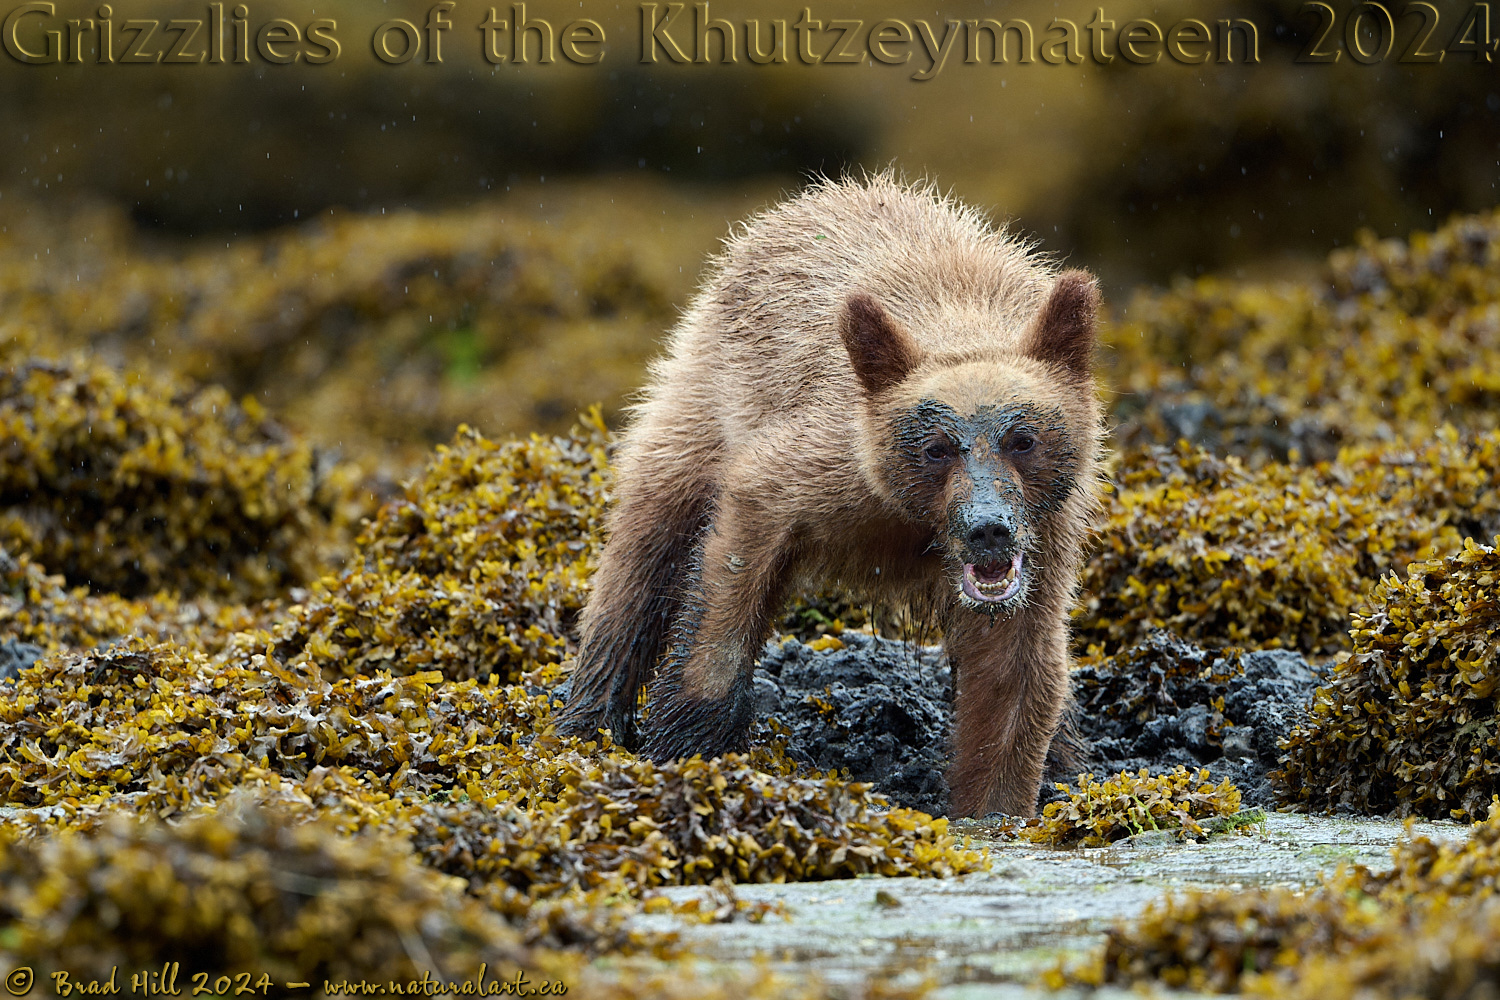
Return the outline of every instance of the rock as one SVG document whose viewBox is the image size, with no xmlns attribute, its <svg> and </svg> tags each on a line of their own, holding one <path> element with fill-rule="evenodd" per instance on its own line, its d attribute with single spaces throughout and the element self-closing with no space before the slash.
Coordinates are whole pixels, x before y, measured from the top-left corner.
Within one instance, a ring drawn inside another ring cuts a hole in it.
<svg viewBox="0 0 1500 1000">
<path fill-rule="evenodd" d="M 1303 713 L 1320 675 L 1298 652 L 1266 649 L 1225 657 L 1160 630 L 1115 658 L 1074 672 L 1074 704 L 1052 752 L 1041 802 L 1062 798 L 1053 783 L 1070 782 L 1084 769 L 1100 776 L 1126 770 L 1209 767 L 1216 778 L 1229 777 L 1240 789 L 1245 807 L 1274 805 L 1267 772 L 1276 766 L 1280 752 L 1276 744 Z M 941 815 L 946 809 L 953 679 L 941 647 L 917 645 L 844 631 L 842 649 L 818 651 L 796 640 L 768 643 L 756 672 L 757 743 L 775 738 L 765 719 L 771 716 L 787 727 L 788 755 L 819 770 L 847 770 L 851 779 L 869 782 L 898 804 Z"/>
<path fill-rule="evenodd" d="M 45 654 L 45 650 L 38 646 L 15 639 L 0 640 L 0 680 L 7 680 L 16 677 L 20 671 L 27 669 Z"/>
<path fill-rule="evenodd" d="M 798 641 L 768 642 L 756 675 L 756 704 L 769 703 L 774 690 L 776 707 L 769 713 L 789 729 L 788 752 L 794 759 L 822 770 L 847 769 L 851 779 L 870 782 L 898 804 L 941 815 L 946 809 L 947 788 L 944 776 L 947 765 L 953 677 L 940 648 L 916 645 L 852 632 L 843 632 L 843 649 L 819 652 Z M 764 722 L 757 731 L 759 741 L 772 737 Z"/>
<path fill-rule="evenodd" d="M 757 717 L 762 717 L 774 714 L 779 710 L 781 702 L 781 691 L 777 683 L 758 671 L 754 679 L 754 703 Z"/>
<path fill-rule="evenodd" d="M 1245 726 L 1236 726 L 1224 735 L 1223 744 L 1223 756 L 1230 759 L 1245 758 L 1252 758 L 1256 755 L 1256 751 L 1252 745 L 1256 733 L 1253 727 Z"/>
<path fill-rule="evenodd" d="M 1219 656 L 1160 629 L 1138 644 L 1099 665 L 1081 668 L 1073 675 L 1078 706 L 1073 722 L 1083 740 L 1093 742 L 1090 762 L 1096 774 L 1130 770 L 1209 766 L 1215 777 L 1229 777 L 1240 789 L 1246 807 L 1274 805 L 1267 773 L 1276 767 L 1280 753 L 1277 743 L 1305 711 L 1320 674 L 1297 652 L 1277 649 Z"/>
<path fill-rule="evenodd" d="M 1209 705 L 1190 705 L 1177 716 L 1178 728 L 1183 743 L 1202 759 L 1212 759 L 1222 755 L 1221 734 L 1216 732 L 1210 735 L 1211 722 Z"/>
<path fill-rule="evenodd" d="M 1177 844 L 1181 839 L 1176 831 L 1170 830 L 1150 830 L 1128 837 L 1123 843 L 1135 848 L 1165 847 Z"/>
</svg>

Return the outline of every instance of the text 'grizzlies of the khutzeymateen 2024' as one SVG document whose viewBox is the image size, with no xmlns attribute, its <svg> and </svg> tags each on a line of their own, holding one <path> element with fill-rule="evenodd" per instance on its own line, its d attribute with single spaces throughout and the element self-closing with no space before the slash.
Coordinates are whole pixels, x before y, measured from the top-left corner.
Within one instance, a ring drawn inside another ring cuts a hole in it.
<svg viewBox="0 0 1500 1000">
<path fill-rule="evenodd" d="M 638 24 L 627 29 L 588 17 L 552 17 L 542 4 L 517 3 L 460 11 L 454 0 L 442 0 L 411 18 L 391 18 L 360 32 L 362 44 L 351 47 L 334 17 L 257 17 L 249 4 L 207 3 L 201 17 L 136 17 L 139 0 L 81 6 L 35 0 L 9 8 L 0 24 L 0 41 L 8 58 L 25 65 L 328 65 L 350 51 L 364 51 L 386 65 L 437 64 L 469 58 L 500 66 L 598 65 L 611 53 L 611 36 L 634 35 L 627 57 L 647 65 L 867 65 L 899 68 L 916 81 L 930 80 L 955 65 L 1179 64 L 1258 64 L 1274 35 L 1249 18 L 1182 18 L 1173 23 L 1109 16 L 1103 6 L 1076 18 L 971 18 L 831 17 L 807 5 L 777 13 L 758 5 L 755 17 L 735 17 L 731 4 L 640 3 Z M 1491 61 L 1498 43 L 1491 33 L 1488 3 L 1472 4 L 1464 16 L 1446 18 L 1432 3 L 1410 2 L 1398 22 L 1381 2 L 1364 2 L 1342 15 L 1321 0 L 1311 0 L 1301 8 L 1309 31 L 1297 40 L 1296 62 L 1315 63 L 1441 62 L 1445 55 L 1467 55 L 1476 61 Z"/>
</svg>

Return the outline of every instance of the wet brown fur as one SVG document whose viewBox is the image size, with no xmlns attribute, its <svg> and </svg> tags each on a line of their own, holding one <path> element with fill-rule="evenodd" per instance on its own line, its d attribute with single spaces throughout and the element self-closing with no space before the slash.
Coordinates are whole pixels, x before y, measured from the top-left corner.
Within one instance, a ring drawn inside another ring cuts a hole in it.
<svg viewBox="0 0 1500 1000">
<path fill-rule="evenodd" d="M 750 726 L 752 665 L 783 599 L 795 588 L 832 582 L 897 606 L 934 608 L 959 682 L 950 784 L 956 814 L 1033 813 L 1044 761 L 1067 694 L 1067 623 L 1082 546 L 1095 514 L 1101 416 L 1089 367 L 1097 294 L 1087 274 L 1057 270 L 973 211 L 885 173 L 861 182 L 822 182 L 754 219 L 730 237 L 658 361 L 620 447 L 617 465 L 619 502 L 582 626 L 580 654 L 561 730 L 590 736 L 601 725 L 632 745 L 638 691 L 660 659 L 643 728 L 643 751 L 656 759 L 737 749 Z M 1003 610 L 961 599 L 963 531 L 980 509 L 1016 512 L 1008 544 L 1024 554 L 1024 592 Z M 944 452 L 930 421 L 947 419 L 963 440 Z"/>
</svg>

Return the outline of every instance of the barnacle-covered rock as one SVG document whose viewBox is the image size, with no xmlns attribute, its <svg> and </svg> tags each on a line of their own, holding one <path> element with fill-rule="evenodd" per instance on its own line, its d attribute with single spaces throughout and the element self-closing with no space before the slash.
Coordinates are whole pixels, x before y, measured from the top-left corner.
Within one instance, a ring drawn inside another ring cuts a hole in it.
<svg viewBox="0 0 1500 1000">
<path fill-rule="evenodd" d="M 757 709 L 763 720 L 751 739 L 784 739 L 791 757 L 821 771 L 833 771 L 870 785 L 896 802 L 938 815 L 948 808 L 947 766 L 953 689 L 952 670 L 939 647 L 903 643 L 850 630 L 804 643 L 792 639 L 768 642 L 755 671 Z"/>
<path fill-rule="evenodd" d="M 1246 804 L 1271 807 L 1276 802 L 1266 773 L 1277 765 L 1281 753 L 1278 744 L 1302 716 L 1319 674 L 1298 653 L 1288 650 L 1210 652 L 1162 630 L 1111 658 L 1077 667 L 1071 675 L 1075 704 L 1069 711 L 1070 725 L 1080 738 L 1084 759 L 1098 772 L 1108 773 L 1182 765 L 1191 768 L 1210 763 L 1215 773 L 1234 782 Z"/>
<path fill-rule="evenodd" d="M 163 589 L 249 599 L 268 597 L 293 584 L 312 581 L 347 549 L 349 522 L 363 512 L 354 489 L 357 471 L 328 461 L 309 444 L 286 433 L 250 398 L 236 404 L 221 387 L 197 387 L 160 373 L 122 372 L 80 355 L 66 361 L 43 360 L 0 349 L 0 544 L 94 590 L 134 597 Z"/>
<path fill-rule="evenodd" d="M 1235 815 L 1240 810 L 1240 793 L 1228 779 L 1213 785 L 1207 767 L 1193 772 L 1181 766 L 1154 776 L 1145 768 L 1135 775 L 1125 771 L 1101 781 L 1086 773 L 1077 776 L 1078 791 L 1063 783 L 1058 786 L 1067 798 L 1047 804 L 1038 820 L 1020 829 L 1020 837 L 1035 842 L 1061 846 L 1099 846 L 1149 831 L 1166 830 L 1183 837 L 1201 837 L 1206 832 L 1200 821 Z"/>
<path fill-rule="evenodd" d="M 1500 521 L 1500 433 L 1486 433 L 1466 444 L 1449 428 L 1416 445 L 1362 445 L 1343 449 L 1335 460 L 1311 465 L 1269 463 L 1253 470 L 1234 456 L 1222 458 L 1186 443 L 1127 454 L 1119 464 L 1100 544 L 1083 569 L 1084 607 L 1073 626 L 1079 641 L 1112 653 L 1162 626 L 1198 643 L 1291 648 L 1330 655 L 1346 647 L 1348 614 L 1382 573 L 1418 560 L 1459 550 L 1463 536 Z"/>
<path fill-rule="evenodd" d="M 1500 723 L 1495 694 L 1500 671 L 1500 553 L 1467 539 L 1460 553 L 1412 565 L 1405 580 L 1394 574 L 1382 578 L 1352 620 L 1353 656 L 1336 667 L 1330 683 L 1317 691 L 1308 721 L 1289 736 L 1285 764 L 1276 779 L 1286 800 L 1309 807 L 1407 815 L 1476 817 L 1500 789 Z"/>
</svg>

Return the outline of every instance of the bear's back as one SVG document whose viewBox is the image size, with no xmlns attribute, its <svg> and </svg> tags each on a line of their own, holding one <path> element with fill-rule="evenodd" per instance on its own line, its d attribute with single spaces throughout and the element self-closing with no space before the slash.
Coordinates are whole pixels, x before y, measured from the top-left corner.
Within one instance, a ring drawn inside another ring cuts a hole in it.
<svg viewBox="0 0 1500 1000">
<path fill-rule="evenodd" d="M 757 216 L 726 240 L 724 252 L 711 263 L 702 286 L 672 336 L 671 357 L 655 368 L 658 385 L 687 378 L 696 390 L 709 390 L 737 423 L 777 421 L 804 409 L 849 410 L 860 391 L 836 327 L 840 308 L 852 291 L 874 293 L 927 353 L 963 354 L 1015 344 L 1049 289 L 1055 269 L 1023 242 L 989 226 L 980 213 L 937 195 L 931 186 L 900 183 L 888 171 L 863 181 L 824 181 Z"/>
</svg>

